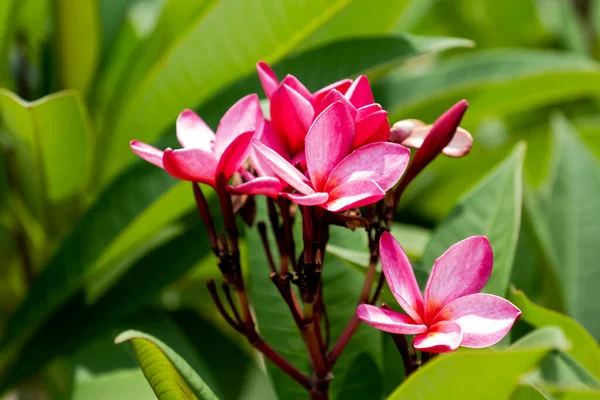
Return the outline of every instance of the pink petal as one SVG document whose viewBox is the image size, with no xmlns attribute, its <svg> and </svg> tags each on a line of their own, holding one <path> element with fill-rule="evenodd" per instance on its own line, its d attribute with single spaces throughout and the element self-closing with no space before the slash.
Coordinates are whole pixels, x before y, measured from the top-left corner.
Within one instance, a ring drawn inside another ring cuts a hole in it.
<svg viewBox="0 0 600 400">
<path fill-rule="evenodd" d="M 312 104 L 315 105 L 319 103 L 330 91 L 335 90 L 342 94 L 346 92 L 352 83 L 352 79 L 344 79 L 324 87 L 313 94 L 313 99 Z"/>
<path fill-rule="evenodd" d="M 371 143 L 354 151 L 340 162 L 333 170 L 325 186 L 326 190 L 329 191 L 343 183 L 348 182 L 367 179 L 376 182 L 385 192 L 396 184 L 404 172 L 408 164 L 410 156 L 409 150 L 401 145 L 385 142 Z"/>
<path fill-rule="evenodd" d="M 211 129 L 206 124 L 196 113 L 188 109 L 186 109 L 180 113 L 177 119 L 176 126 L 177 138 L 182 147 L 191 148 L 200 148 L 208 151 L 212 151 L 215 140 L 215 135 Z"/>
<path fill-rule="evenodd" d="M 187 148 L 175 150 L 166 149 L 163 156 L 164 167 L 167 172 L 176 178 L 195 182 L 202 182 L 214 186 L 215 184 L 215 175 L 217 167 L 217 161 L 214 154 L 205 150 L 197 148 Z"/>
<path fill-rule="evenodd" d="M 324 203 L 329 199 L 329 194 L 320 192 L 306 195 L 300 194 L 294 194 L 285 192 L 281 192 L 280 195 L 300 205 L 307 206 L 313 206 L 320 205 Z"/>
<path fill-rule="evenodd" d="M 367 77 L 362 75 L 355 80 L 345 94 L 345 96 L 357 109 L 370 104 L 374 103 L 374 99 L 371 88 L 370 84 Z"/>
<path fill-rule="evenodd" d="M 442 308 L 457 298 L 476 293 L 483 289 L 491 273 L 493 264 L 493 255 L 492 248 L 487 238 L 483 236 L 473 236 L 453 245 L 443 254 L 435 262 L 430 275 L 425 292 L 425 323 L 430 322 Z"/>
<path fill-rule="evenodd" d="M 258 74 L 260 80 L 267 98 L 271 98 L 271 97 L 277 88 L 279 84 L 278 80 L 276 75 L 267 63 L 260 61 L 262 62 L 258 62 L 256 66 Z"/>
<path fill-rule="evenodd" d="M 272 127 L 271 122 L 265 119 L 262 130 L 254 135 L 259 141 L 279 154 L 287 161 L 289 161 L 289 157 L 288 152 L 280 136 Z M 269 166 L 261 158 L 256 155 L 256 151 L 251 147 L 250 156 L 251 160 L 254 167 L 260 176 L 268 176 L 273 177 L 276 175 Z"/>
<path fill-rule="evenodd" d="M 406 254 L 401 246 L 389 232 L 384 232 L 381 237 L 379 245 L 382 268 L 388 284 L 392 293 L 402 308 L 412 319 L 418 323 L 423 323 L 423 319 L 424 301 L 419 287 L 415 277 L 414 271 Z"/>
<path fill-rule="evenodd" d="M 282 84 L 275 92 L 272 97 L 270 105 L 271 117 L 271 122 L 276 131 L 283 136 L 288 152 L 293 155 L 302 150 L 304 146 L 305 137 L 313 117 L 313 110 L 312 105 L 291 87 Z"/>
<path fill-rule="evenodd" d="M 354 138 L 354 121 L 350 114 L 348 107 L 341 102 L 335 102 L 325 110 L 317 117 L 306 136 L 305 144 L 307 165 L 308 172 L 314 188 L 318 191 L 322 191 L 331 172 L 334 168 L 348 153 Z"/>
<path fill-rule="evenodd" d="M 494 295 L 478 293 L 459 298 L 446 305 L 434 319 L 434 323 L 437 321 L 451 321 L 457 323 L 461 328 L 463 333 L 462 346 L 476 348 L 481 348 L 493 345 L 500 341 L 510 330 L 517 319 L 521 314 L 521 311 L 510 302 L 500 297 Z"/>
<path fill-rule="evenodd" d="M 458 127 L 451 141 L 442 151 L 444 155 L 457 158 L 467 155 L 472 147 L 473 139 L 469 132 L 459 127 Z M 432 126 L 428 126 L 418 127 L 412 131 L 412 132 L 402 143 L 403 145 L 414 148 L 419 148 L 430 131 Z"/>
<path fill-rule="evenodd" d="M 415 119 L 407 119 L 396 122 L 392 125 L 390 132 L 390 141 L 396 143 L 403 144 L 404 140 L 408 138 L 413 132 L 416 128 L 421 127 L 426 125 L 425 123 L 419 120 Z"/>
<path fill-rule="evenodd" d="M 311 188 L 310 183 L 305 176 L 280 155 L 257 140 L 252 140 L 252 146 L 256 151 L 258 156 L 282 179 L 301 193 L 307 195 L 315 193 L 315 191 Z"/>
<path fill-rule="evenodd" d="M 371 180 L 356 180 L 351 182 L 346 182 L 336 187 L 329 192 L 329 202 L 323 207 L 332 212 L 340 212 L 351 208 L 355 208 L 374 203 L 385 197 L 385 192 L 376 183 Z"/>
<path fill-rule="evenodd" d="M 356 120 L 356 135 L 352 147 L 357 148 L 365 145 L 369 143 L 382 142 L 388 142 L 390 134 L 390 129 L 386 111 L 382 110 L 376 111 L 365 115 L 365 113 L 359 110 Z"/>
<path fill-rule="evenodd" d="M 294 76 L 289 74 L 281 81 L 280 86 L 284 85 L 288 86 L 298 93 L 304 98 L 310 102 L 312 99 L 312 93 Z"/>
<path fill-rule="evenodd" d="M 221 156 L 218 163 L 216 174 L 223 173 L 228 180 L 241 166 L 248 156 L 250 151 L 250 142 L 255 134 L 254 129 L 239 135 L 230 143 Z"/>
<path fill-rule="evenodd" d="M 163 169 L 163 151 L 142 142 L 131 140 L 130 145 L 131 149 L 140 157 L 146 161 L 159 167 Z"/>
<path fill-rule="evenodd" d="M 356 119 L 357 112 L 353 105 L 337 90 L 332 90 L 319 102 L 314 104 L 314 115 L 315 117 L 322 113 L 329 106 L 337 101 L 340 101 L 346 105 L 351 114 L 353 119 Z"/>
<path fill-rule="evenodd" d="M 221 120 L 217 129 L 215 145 L 214 150 L 218 159 L 220 158 L 224 151 L 237 136 L 245 132 L 252 131 L 261 131 L 264 119 L 257 94 L 251 94 L 237 101 L 224 115 Z"/>
<path fill-rule="evenodd" d="M 442 321 L 430 327 L 427 333 L 416 335 L 413 342 L 414 348 L 423 351 L 433 353 L 438 353 L 451 352 L 457 350 L 461 343 L 463 335 L 460 326 L 456 323 L 448 321 Z"/>
<path fill-rule="evenodd" d="M 424 325 L 415 323 L 409 316 L 390 310 L 386 310 L 367 304 L 359 304 L 357 311 L 357 315 L 361 320 L 378 329 L 387 332 L 397 334 L 412 335 L 427 332 L 427 327 Z"/>
<path fill-rule="evenodd" d="M 234 187 L 229 185 L 228 190 L 231 193 L 239 195 L 265 195 L 275 199 L 279 196 L 279 194 L 288 184 L 282 183 L 280 179 L 273 177 L 268 177 L 259 177 Z"/>
</svg>

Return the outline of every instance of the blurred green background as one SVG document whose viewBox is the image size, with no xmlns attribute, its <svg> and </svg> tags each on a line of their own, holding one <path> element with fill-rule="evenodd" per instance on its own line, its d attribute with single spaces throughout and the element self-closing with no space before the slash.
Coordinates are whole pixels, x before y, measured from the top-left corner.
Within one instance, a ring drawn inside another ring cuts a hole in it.
<svg viewBox="0 0 600 400">
<path fill-rule="evenodd" d="M 155 334 L 185 357 L 222 399 L 272 399 L 276 394 L 257 357 L 215 313 L 205 288 L 206 278 L 220 278 L 196 212 L 189 184 L 175 181 L 161 170 L 137 160 L 127 145 L 131 138 L 175 148 L 174 121 L 181 109 L 193 108 L 213 127 L 234 100 L 253 91 L 264 97 L 254 69 L 258 60 L 270 62 L 280 77 L 292 72 L 312 90 L 342 78 L 368 74 L 377 100 L 388 111 L 390 122 L 413 117 L 430 123 L 455 102 L 465 97 L 471 105 L 462 124 L 476 139 L 471 154 L 463 159 L 438 158 L 410 187 L 396 216 L 398 235 L 414 261 L 426 266 L 449 245 L 427 251 L 430 237 L 444 234 L 448 214 L 466 201 L 477 204 L 470 217 L 485 234 L 505 240 L 495 265 L 502 264 L 504 289 L 509 280 L 538 303 L 574 317 L 598 340 L 600 336 L 600 301 L 596 288 L 600 280 L 600 168 L 597 160 L 600 155 L 600 0 L 0 0 L 0 237 L 0 390 L 19 398 L 94 399 L 147 399 L 153 396 L 128 346 L 112 344 L 115 335 L 131 327 Z M 344 384 L 360 378 L 349 359 L 336 374 L 335 398 L 371 398 Z M 248 272 L 253 302 L 268 306 L 268 271 L 256 267 Z M 350 283 L 338 296 L 341 322 L 332 331 L 339 332 L 352 312 L 357 294 Z M 389 393 L 402 379 L 394 373 L 378 378 L 379 398 Z M 347 266 L 343 280 L 360 285 L 361 268 Z M 494 186 L 481 180 L 496 167 Z M 336 261 L 349 264 L 342 247 Z"/>
</svg>

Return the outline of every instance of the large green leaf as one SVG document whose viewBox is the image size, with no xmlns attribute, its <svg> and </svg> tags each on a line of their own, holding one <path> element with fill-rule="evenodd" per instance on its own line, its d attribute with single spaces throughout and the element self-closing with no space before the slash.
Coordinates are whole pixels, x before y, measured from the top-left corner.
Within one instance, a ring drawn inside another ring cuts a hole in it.
<svg viewBox="0 0 600 400">
<path fill-rule="evenodd" d="M 556 326 L 560 327 L 571 342 L 572 346 L 569 353 L 594 375 L 600 379 L 600 347 L 594 338 L 579 323 L 565 315 L 559 313 L 539 306 L 530 301 L 523 292 L 511 289 L 509 293 L 509 300 L 515 304 L 522 312 L 521 319 L 534 327 L 552 326 Z"/>
<path fill-rule="evenodd" d="M 145 376 L 157 397 L 162 400 L 167 400 L 172 398 L 210 400 L 218 400 L 212 391 L 206 384 L 194 371 L 186 361 L 163 342 L 152 336 L 138 331 L 129 330 L 119 335 L 115 340 L 117 344 L 130 341 Z"/>
<path fill-rule="evenodd" d="M 139 163 L 111 185 L 81 219 L 70 235 L 62 244 L 37 278 L 24 301 L 16 312 L 6 330 L 1 349 L 5 352 L 15 350 L 15 346 L 27 339 L 81 287 L 85 275 L 100 257 L 108 244 L 112 242 L 116 236 L 160 195 L 172 187 L 177 181 L 161 170 L 151 165 Z"/>
<path fill-rule="evenodd" d="M 600 213 L 595 200 L 600 196 L 600 162 L 581 142 L 566 120 L 557 117 L 553 122 L 554 143 L 553 148 L 553 169 L 547 189 L 541 196 L 541 207 L 533 222 L 549 257 L 553 257 L 566 304 L 567 313 L 572 316 L 591 332 L 597 340 L 600 336 L 600 322 L 597 317 L 600 304 L 597 300 L 595 283 L 600 277 L 600 270 L 596 267 L 600 254 L 600 249 L 595 242 L 596 231 L 600 223 Z"/>
<path fill-rule="evenodd" d="M 56 37 L 56 46 L 59 76 L 62 88 L 75 89 L 85 94 L 94 77 L 101 52 L 101 43 L 100 18 L 97 0 L 56 0 L 54 4 Z"/>
<path fill-rule="evenodd" d="M 434 232 L 430 243 L 424 253 L 422 260 L 422 266 L 430 271 L 436 258 L 443 254 L 451 245 L 470 236 L 483 235 L 488 236 L 494 252 L 494 269 L 484 291 L 502 296 L 506 291 L 508 285 L 515 254 L 521 218 L 522 186 L 522 168 L 525 151 L 524 144 L 519 144 L 508 158 L 503 162 L 470 192 L 464 196 L 448 217 Z"/>
<path fill-rule="evenodd" d="M 258 234 L 254 228 L 247 235 L 249 254 L 248 260 L 250 297 L 256 313 L 261 334 L 268 343 L 303 372 L 308 373 L 309 363 L 304 343 L 287 307 L 273 284 L 268 277 L 269 270 Z M 382 387 L 379 371 L 382 362 L 380 333 L 368 326 L 361 326 L 348 345 L 333 371 L 335 378 L 331 384 L 332 398 L 347 398 L 348 390 L 367 396 L 379 397 Z M 353 269 L 337 258 L 327 254 L 324 261 L 323 284 L 323 294 L 331 325 L 331 344 L 335 343 L 346 324 L 356 311 L 357 302 L 364 278 L 362 273 Z M 280 398 L 291 399 L 304 399 L 307 395 L 306 391 L 268 361 L 266 361 L 269 374 Z M 265 208 L 263 202 L 259 202 L 259 219 L 265 219 Z M 332 227 L 331 237 L 335 237 L 342 228 Z M 301 235 L 296 232 L 296 244 L 301 247 Z M 271 233 L 271 249 L 276 252 L 276 247 Z M 295 225 L 297 232 L 300 227 L 299 220 Z M 363 376 L 359 381 L 355 376 Z M 349 380 L 353 376 L 351 387 Z"/>
<path fill-rule="evenodd" d="M 484 350 L 462 351 L 436 357 L 414 373 L 389 396 L 387 400 L 406 399 L 507 399 L 519 383 L 519 377 L 534 366 L 550 351 L 565 344 L 557 337 L 558 341 L 549 343 L 545 341 L 538 342 L 534 340 L 520 348 L 510 348 L 502 351 Z"/>
<path fill-rule="evenodd" d="M 308 35 L 341 10 L 350 0 L 311 0 L 301 3 L 278 0 L 261 0 L 250 2 L 240 2 L 232 0 L 218 2 L 206 15 L 202 15 L 192 23 L 186 33 L 178 38 L 152 67 L 119 112 L 114 118 L 114 130 L 109 126 L 103 134 L 110 133 L 105 144 L 98 148 L 98 155 L 108 152 L 115 161 L 103 166 L 103 180 L 113 178 L 132 157 L 126 146 L 133 132 L 137 132 L 138 139 L 152 142 L 176 117 L 182 109 L 198 105 L 224 86 L 251 72 L 256 62 L 261 59 L 270 62 L 276 61 L 288 53 Z"/>
<path fill-rule="evenodd" d="M 87 181 L 89 170 L 89 144 L 91 137 L 86 112 L 79 96 L 73 92 L 62 92 L 48 96 L 34 102 L 26 102 L 7 90 L 0 90 L 0 114 L 13 142 L 17 161 L 17 169 L 26 200 L 38 206 L 32 208 L 39 215 L 48 210 L 42 210 L 44 197 L 56 202 L 70 195 L 81 192 Z"/>
<path fill-rule="evenodd" d="M 422 68 L 414 72 L 398 72 L 378 83 L 374 89 L 376 97 L 390 113 L 390 121 L 408 118 L 417 118 L 431 122 L 440 115 L 452 104 L 463 97 L 469 100 L 470 107 L 464 123 L 467 128 L 473 127 L 485 117 L 503 115 L 551 104 L 559 100 L 578 98 L 597 93 L 600 83 L 600 70 L 596 63 L 577 54 L 566 52 L 531 50 L 491 50 L 475 52 L 440 63 L 427 70 Z"/>
</svg>

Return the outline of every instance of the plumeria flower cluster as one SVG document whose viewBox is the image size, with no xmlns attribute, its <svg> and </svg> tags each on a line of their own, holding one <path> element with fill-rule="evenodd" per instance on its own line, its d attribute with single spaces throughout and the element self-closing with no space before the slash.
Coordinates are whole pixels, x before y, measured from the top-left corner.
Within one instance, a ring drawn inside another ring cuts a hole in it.
<svg viewBox="0 0 600 400">
<path fill-rule="evenodd" d="M 184 110 L 176 120 L 176 133 L 182 148 L 161 150 L 136 140 L 130 143 L 132 150 L 143 159 L 163 169 L 176 178 L 192 182 L 197 205 L 225 280 L 223 287 L 231 313 L 223 306 L 213 281 L 208 281 L 208 288 L 219 311 L 232 328 L 243 334 L 253 346 L 317 398 L 326 398 L 332 368 L 362 320 L 388 333 L 415 335 L 414 347 L 425 352 L 452 352 L 460 346 L 485 347 L 496 343 L 507 333 L 519 314 L 519 310 L 506 300 L 480 292 L 493 269 L 490 243 L 483 237 L 469 238 L 453 246 L 435 263 L 424 297 L 419 290 L 412 268 L 400 245 L 387 233 L 400 197 L 407 185 L 440 153 L 454 158 L 466 155 L 471 150 L 472 136 L 459 125 L 468 105 L 464 100 L 457 103 L 431 125 L 415 120 L 402 120 L 390 127 L 387 112 L 375 101 L 368 78 L 364 76 L 338 81 L 312 93 L 295 77 L 289 74 L 280 81 L 269 65 L 259 62 L 256 70 L 269 103 L 270 120 L 264 117 L 257 94 L 248 95 L 237 102 L 223 115 L 215 134 L 194 111 Z M 266 223 L 260 220 L 257 224 L 270 270 L 270 277 L 289 309 L 303 338 L 311 361 L 312 373 L 304 373 L 284 359 L 259 336 L 246 292 L 239 254 L 238 233 L 232 196 L 240 196 L 251 204 L 257 194 L 267 198 L 270 225 L 275 237 L 281 261 L 276 265 L 267 237 Z M 328 320 L 323 298 L 322 271 L 324 267 L 324 255 L 331 224 L 366 228 L 371 257 L 357 312 L 335 344 L 329 348 L 329 325 L 321 326 L 321 320 Z M 217 234 L 208 202 L 198 183 L 209 185 L 216 190 L 223 217 L 224 234 Z M 384 278 L 406 314 L 372 306 L 380 294 Z M 298 211 L 302 214 L 303 253 L 296 259 L 292 222 Z M 373 289 L 380 254 L 384 272 L 374 293 Z M 412 158 L 408 146 L 416 149 Z M 292 283 L 298 286 L 298 291 L 290 289 Z"/>
</svg>

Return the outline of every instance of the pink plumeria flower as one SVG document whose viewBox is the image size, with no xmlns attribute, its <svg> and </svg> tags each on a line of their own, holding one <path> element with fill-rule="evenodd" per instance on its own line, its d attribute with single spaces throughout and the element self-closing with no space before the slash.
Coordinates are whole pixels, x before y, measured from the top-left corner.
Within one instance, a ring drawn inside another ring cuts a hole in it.
<svg viewBox="0 0 600 400">
<path fill-rule="evenodd" d="M 174 150 L 167 148 L 164 152 L 152 146 L 135 140 L 130 143 L 132 150 L 143 159 L 163 169 L 176 178 L 189 181 L 206 183 L 216 188 L 217 177 L 222 174 L 227 181 L 241 166 L 247 157 L 250 149 L 249 145 L 255 132 L 262 129 L 264 121 L 257 94 L 252 94 L 241 99 L 237 102 L 225 113 L 218 126 L 216 135 L 197 114 L 190 110 L 184 110 L 179 116 L 176 123 L 176 129 L 177 139 L 183 148 Z"/>
<path fill-rule="evenodd" d="M 413 344 L 415 348 L 426 352 L 439 353 L 454 351 L 460 346 L 475 348 L 487 347 L 497 343 L 507 334 L 522 312 L 510 302 L 495 295 L 479 293 L 489 279 L 492 270 L 493 260 L 492 248 L 487 238 L 482 236 L 471 237 L 453 245 L 435 261 L 423 298 L 408 258 L 400 245 L 387 231 L 381 236 L 380 249 L 382 268 L 391 291 L 406 314 L 362 304 L 358 307 L 357 314 L 360 319 L 378 329 L 395 334 L 416 335 Z"/>
<path fill-rule="evenodd" d="M 257 66 L 258 74 L 264 89 L 265 93 L 270 100 L 270 111 L 272 126 L 281 137 L 290 158 L 301 156 L 304 149 L 304 141 L 309 128 L 320 113 L 335 101 L 342 101 L 346 103 L 355 122 L 356 132 L 352 145 L 353 149 L 370 143 L 388 140 L 390 127 L 387 118 L 387 113 L 380 105 L 375 103 L 370 84 L 366 76 L 362 75 L 353 81 L 348 79 L 336 82 L 312 93 L 294 76 L 288 74 L 280 83 L 270 67 L 265 62 L 259 62 Z"/>
<path fill-rule="evenodd" d="M 404 146 L 387 142 L 372 143 L 350 152 L 355 135 L 355 122 L 346 104 L 337 100 L 320 114 L 310 128 L 305 140 L 307 171 L 308 178 L 293 165 L 276 151 L 255 139 L 252 143 L 257 155 L 271 170 L 299 193 L 283 192 L 279 194 L 303 206 L 320 206 L 332 212 L 337 212 L 373 203 L 384 198 L 386 192 L 399 180 L 406 168 L 409 158 L 409 151 Z"/>
<path fill-rule="evenodd" d="M 408 147 L 419 149 L 432 129 L 433 125 L 427 125 L 422 121 L 414 119 L 408 119 L 396 122 L 391 129 L 390 136 L 390 140 Z M 462 128 L 458 127 L 448 145 L 443 148 L 442 153 L 449 157 L 457 158 L 465 156 L 470 152 L 473 143 L 473 139 L 469 132 Z"/>
</svg>

